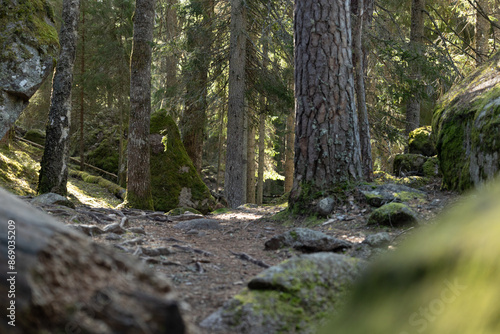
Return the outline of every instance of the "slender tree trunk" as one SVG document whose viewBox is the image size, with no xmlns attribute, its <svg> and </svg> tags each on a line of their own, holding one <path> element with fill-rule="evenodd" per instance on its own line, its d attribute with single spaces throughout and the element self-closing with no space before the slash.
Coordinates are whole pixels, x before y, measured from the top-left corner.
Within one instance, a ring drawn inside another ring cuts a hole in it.
<svg viewBox="0 0 500 334">
<path fill-rule="evenodd" d="M 172 52 L 168 51 L 161 59 L 161 63 L 163 78 L 163 83 L 162 83 L 165 93 L 160 105 L 160 109 L 165 108 L 170 114 L 176 114 L 175 108 L 176 104 L 173 100 L 177 93 L 178 82 L 177 77 L 178 57 Z M 166 0 L 165 13 L 161 13 L 162 23 L 162 28 L 160 34 L 166 43 L 170 43 L 177 38 L 178 30 L 178 21 L 176 7 L 178 4 L 178 0 Z"/>
<path fill-rule="evenodd" d="M 224 139 L 225 139 L 223 134 L 224 122 L 225 113 L 224 106 L 222 106 L 219 112 L 219 130 L 218 151 L 217 172 L 216 184 L 216 188 L 215 188 L 217 193 L 219 192 L 220 182 L 220 178 L 221 170 L 223 155 L 223 145 Z"/>
<path fill-rule="evenodd" d="M 485 14 L 490 15 L 489 0 L 476 0 L 476 6 L 478 7 L 476 11 L 475 41 L 476 59 L 476 64 L 480 64 L 489 58 L 489 43 L 490 27 L 490 23 L 483 15 Z"/>
<path fill-rule="evenodd" d="M 225 176 L 225 190 L 226 198 L 230 207 L 234 208 L 246 202 L 246 147 L 245 124 L 245 74 L 246 52 L 246 13 L 245 2 L 242 0 L 231 0 L 231 18 L 230 29 L 231 33 L 230 42 L 229 81 L 227 140 L 226 165 Z"/>
<path fill-rule="evenodd" d="M 79 0 L 64 0 L 63 5 L 61 30 L 59 34 L 61 49 L 53 80 L 53 85 L 49 115 L 49 120 L 46 131 L 46 143 L 44 153 L 41 162 L 41 168 L 39 177 L 38 194 L 53 192 L 65 196 L 67 191 L 69 140 L 71 105 L 71 95 L 73 76 L 73 71 L 76 53 L 77 35 L 77 27 L 79 19 Z"/>
<path fill-rule="evenodd" d="M 291 191 L 293 185 L 294 163 L 294 152 L 295 130 L 295 110 L 291 110 L 287 116 L 286 129 L 286 136 L 285 159 L 285 179 L 284 190 L 286 194 Z"/>
<path fill-rule="evenodd" d="M 259 153 L 258 158 L 258 165 L 257 188 L 257 194 L 256 202 L 259 206 L 263 204 L 263 193 L 264 179 L 265 157 L 265 123 L 266 119 L 265 110 L 264 108 L 259 116 L 259 132 L 258 149 Z M 265 109 L 265 100 L 264 102 L 264 107 Z"/>
<path fill-rule="evenodd" d="M 134 16 L 134 24 L 133 43 L 130 70 L 130 107 L 131 105 L 129 128 L 127 180 L 127 190 L 126 201 L 127 205 L 136 208 L 153 210 L 153 204 L 150 180 L 150 149 L 149 144 L 150 126 L 151 104 L 151 45 L 153 37 L 154 13 L 154 0 L 136 0 L 136 8 Z"/>
<path fill-rule="evenodd" d="M 324 2 L 317 0 L 296 0 L 294 30 L 295 36 L 295 90 L 296 106 L 295 173 L 294 182 L 289 201 L 289 208 L 294 212 L 304 212 L 311 213 L 314 209 L 313 205 L 316 195 L 320 193 L 327 195 L 328 191 L 337 185 L 362 179 L 358 119 L 355 106 L 354 81 L 352 70 L 351 30 L 349 1 L 335 0 Z"/>
<path fill-rule="evenodd" d="M 420 64 L 423 51 L 424 23 L 425 0 L 412 0 L 411 15 L 410 49 L 413 51 L 417 58 L 411 63 L 412 79 L 417 83 L 421 76 L 421 68 Z M 417 89 L 414 90 L 406 105 L 406 126 L 405 133 L 408 137 L 409 133 L 420 126 L 420 104 L 421 96 Z"/>
<path fill-rule="evenodd" d="M 363 167 L 363 175 L 366 180 L 371 180 L 373 175 L 371 144 L 370 129 L 366 102 L 365 87 L 365 58 L 363 45 L 364 25 L 366 21 L 365 16 L 365 4 L 363 0 L 355 0 L 356 4 L 355 8 L 353 8 L 353 33 L 354 45 L 353 52 L 354 58 L 353 60 L 355 73 L 356 95 L 357 106 L 361 149 L 361 155 Z"/>
<path fill-rule="evenodd" d="M 85 87 L 84 79 L 85 71 L 85 12 L 84 5 L 82 2 L 81 9 L 82 13 L 81 32 L 81 42 L 82 46 L 81 53 L 81 64 L 80 72 L 81 76 L 80 99 L 80 170 L 83 171 L 85 164 L 85 156 L 84 151 L 85 147 L 84 140 L 84 97 L 85 91 L 84 93 Z"/>
<path fill-rule="evenodd" d="M 254 114 L 253 114 L 248 107 L 247 144 L 247 198 L 246 203 L 256 203 L 256 179 L 255 174 L 256 170 L 255 153 L 255 137 L 256 133 L 255 128 Z"/>
</svg>

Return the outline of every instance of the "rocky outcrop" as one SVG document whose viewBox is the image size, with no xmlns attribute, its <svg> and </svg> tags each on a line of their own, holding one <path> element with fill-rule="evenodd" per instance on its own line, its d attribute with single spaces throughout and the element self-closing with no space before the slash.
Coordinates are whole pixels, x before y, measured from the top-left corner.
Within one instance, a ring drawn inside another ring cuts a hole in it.
<svg viewBox="0 0 500 334">
<path fill-rule="evenodd" d="M 151 182 L 154 205 L 155 210 L 166 211 L 179 207 L 188 207 L 193 208 L 203 213 L 208 213 L 215 204 L 215 202 L 208 189 L 201 179 L 187 153 L 182 142 L 178 128 L 174 120 L 163 111 L 154 113 L 151 120 L 151 133 L 150 137 L 151 151 Z"/>
<path fill-rule="evenodd" d="M 360 194 L 360 200 L 364 201 L 368 204 L 374 207 L 380 207 L 385 204 L 393 202 L 406 202 L 417 199 L 418 200 L 423 200 L 428 196 L 425 192 L 403 185 L 394 184 L 388 183 L 389 184 L 377 185 L 360 185 L 357 189 Z"/>
<path fill-rule="evenodd" d="M 437 139 L 437 149 L 440 167 L 443 174 L 443 186 L 448 189 L 463 191 L 480 184 L 485 180 L 491 179 L 497 174 L 500 167 L 500 98 L 500 53 L 498 53 L 461 82 L 453 87 L 444 97 L 434 112 L 433 129 Z"/>
<path fill-rule="evenodd" d="M 52 9 L 46 0 L 35 1 L 25 0 L 3 0 L 0 7 L 0 62 L 0 138 L 4 136 L 10 127 L 17 119 L 21 112 L 27 105 L 30 98 L 36 91 L 47 76 L 51 73 L 56 60 L 59 45 L 57 32 L 54 27 L 54 15 Z"/>
<path fill-rule="evenodd" d="M 360 274 L 365 265 L 365 261 L 331 253 L 315 253 L 292 258 L 278 265 L 265 270 L 250 281 L 248 287 L 226 303 L 218 310 L 201 322 L 201 326 L 216 331 L 220 330 L 232 333 L 249 333 L 253 334 L 272 333 L 314 333 L 317 326 L 324 318 L 326 312 L 334 311 L 341 305 L 347 291 L 354 281 Z"/>
<path fill-rule="evenodd" d="M 498 317 L 500 306 L 496 297 L 500 295 L 500 271 L 498 261 L 500 250 L 500 226 L 497 221 L 500 216 L 500 183 L 497 182 L 493 189 L 483 190 L 463 201 L 452 209 L 435 224 L 430 225 L 399 245 L 397 251 L 389 252 L 371 265 L 359 283 L 353 290 L 341 313 L 337 315 L 336 320 L 324 328 L 319 334 L 334 334 L 441 333 L 500 333 L 500 324 Z"/>
</svg>

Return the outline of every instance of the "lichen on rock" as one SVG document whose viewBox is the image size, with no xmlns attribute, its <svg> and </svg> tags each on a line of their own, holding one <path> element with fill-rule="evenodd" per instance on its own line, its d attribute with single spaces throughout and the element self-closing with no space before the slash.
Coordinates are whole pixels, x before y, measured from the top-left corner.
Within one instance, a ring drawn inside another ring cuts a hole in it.
<svg viewBox="0 0 500 334">
<path fill-rule="evenodd" d="M 4 135 L 12 124 L 16 121 L 23 109 L 27 106 L 29 98 L 33 95 L 54 67 L 59 47 L 58 36 L 54 26 L 54 15 L 50 4 L 45 0 L 5 0 L 0 7 L 0 54 L 0 139 Z"/>
<path fill-rule="evenodd" d="M 214 330 L 222 330 L 227 332 L 259 334 L 264 333 L 314 333 L 329 312 L 336 312 L 342 303 L 346 293 L 352 284 L 359 276 L 365 266 L 365 261 L 333 253 L 324 252 L 294 257 L 278 265 L 265 270 L 250 281 L 248 287 L 226 303 L 218 310 L 201 322 L 201 326 Z"/>
</svg>

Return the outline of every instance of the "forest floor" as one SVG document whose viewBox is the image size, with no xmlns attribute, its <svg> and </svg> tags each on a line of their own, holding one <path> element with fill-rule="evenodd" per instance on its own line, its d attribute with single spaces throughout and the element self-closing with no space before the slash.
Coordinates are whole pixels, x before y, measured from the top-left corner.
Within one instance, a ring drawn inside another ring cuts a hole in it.
<svg viewBox="0 0 500 334">
<path fill-rule="evenodd" d="M 95 242 L 115 246 L 151 262 L 151 268 L 162 273 L 169 278 L 187 310 L 192 323 L 198 324 L 246 286 L 247 282 L 265 268 L 242 258 L 246 255 L 271 266 L 300 253 L 292 249 L 273 251 L 265 250 L 264 243 L 273 236 L 287 231 L 294 227 L 307 227 L 356 244 L 362 242 L 367 235 L 384 231 L 390 234 L 393 241 L 389 249 L 397 248 L 398 244 L 420 227 L 392 228 L 368 226 L 366 222 L 371 209 L 363 205 L 342 208 L 330 219 L 291 218 L 283 213 L 276 215 L 285 208 L 282 206 L 249 206 L 219 214 L 209 214 L 205 218 L 216 220 L 221 228 L 206 230 L 182 230 L 176 227 L 179 221 L 171 221 L 162 213 L 145 212 L 138 210 L 122 210 L 119 215 L 115 209 L 99 207 L 90 199 L 79 198 L 81 205 L 77 207 L 78 223 L 97 225 L 102 229 L 105 225 L 120 222 L 122 213 L 128 217 L 129 227 L 143 228 L 145 233 L 127 233 L 114 240 L 105 234 L 91 236 Z M 437 182 L 427 186 L 427 198 L 425 202 L 417 201 L 408 203 L 421 217 L 421 226 L 430 223 L 437 213 L 457 200 L 456 194 L 437 190 L 439 185 Z M 57 216 L 59 220 L 69 224 L 75 223 L 75 215 L 70 211 L 61 208 L 43 207 L 44 211 Z M 168 254 L 153 258 L 142 252 L 150 248 L 168 249 Z M 200 327 L 200 333 L 212 333 Z"/>
<path fill-rule="evenodd" d="M 366 222 L 372 209 L 368 205 L 354 203 L 337 209 L 330 219 L 291 217 L 284 212 L 285 206 L 258 206 L 246 205 L 238 209 L 216 214 L 211 214 L 204 217 L 218 222 L 219 229 L 180 229 L 176 227 L 179 222 L 161 212 L 145 212 L 138 210 L 117 210 L 113 208 L 121 202 L 107 191 L 94 184 L 89 184 L 71 177 L 68 184 L 69 197 L 76 205 L 76 210 L 58 206 L 43 206 L 39 208 L 66 224 L 93 225 L 101 229 L 106 225 L 123 222 L 123 216 L 128 217 L 127 233 L 119 235 L 95 234 L 91 236 L 94 241 L 129 252 L 147 261 L 153 270 L 163 273 L 171 282 L 187 312 L 191 323 L 198 324 L 209 315 L 244 288 L 250 279 L 265 269 L 262 265 L 275 265 L 299 253 L 291 248 L 274 251 L 265 250 L 264 243 L 273 236 L 287 231 L 295 227 L 307 227 L 355 244 L 363 241 L 368 235 L 384 231 L 391 235 L 392 243 L 388 250 L 397 248 L 399 243 L 420 228 L 430 223 L 439 212 L 457 202 L 457 194 L 439 191 L 439 179 L 421 188 L 427 192 L 426 200 L 407 203 L 420 215 L 420 227 L 395 228 L 368 226 Z M 20 194 L 28 202 L 34 192 L 40 152 L 31 150 L 20 143 L 8 150 L 0 150 L 0 163 L 2 170 L 0 185 L 14 192 L 22 190 Z M 152 248 L 164 249 L 163 256 L 148 256 L 145 252 Z M 211 333 L 200 328 L 199 333 Z"/>
</svg>

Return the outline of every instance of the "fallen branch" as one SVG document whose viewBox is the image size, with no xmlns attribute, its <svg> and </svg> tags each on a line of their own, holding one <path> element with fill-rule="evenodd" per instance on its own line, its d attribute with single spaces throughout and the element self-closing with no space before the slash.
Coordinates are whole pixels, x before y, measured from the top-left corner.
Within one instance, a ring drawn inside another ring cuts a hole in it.
<svg viewBox="0 0 500 334">
<path fill-rule="evenodd" d="M 247 254 L 245 253 L 236 253 L 232 251 L 229 252 L 234 255 L 243 260 L 249 261 L 250 262 L 258 266 L 265 268 L 269 268 L 271 266 L 262 261 L 255 259 Z"/>
</svg>

